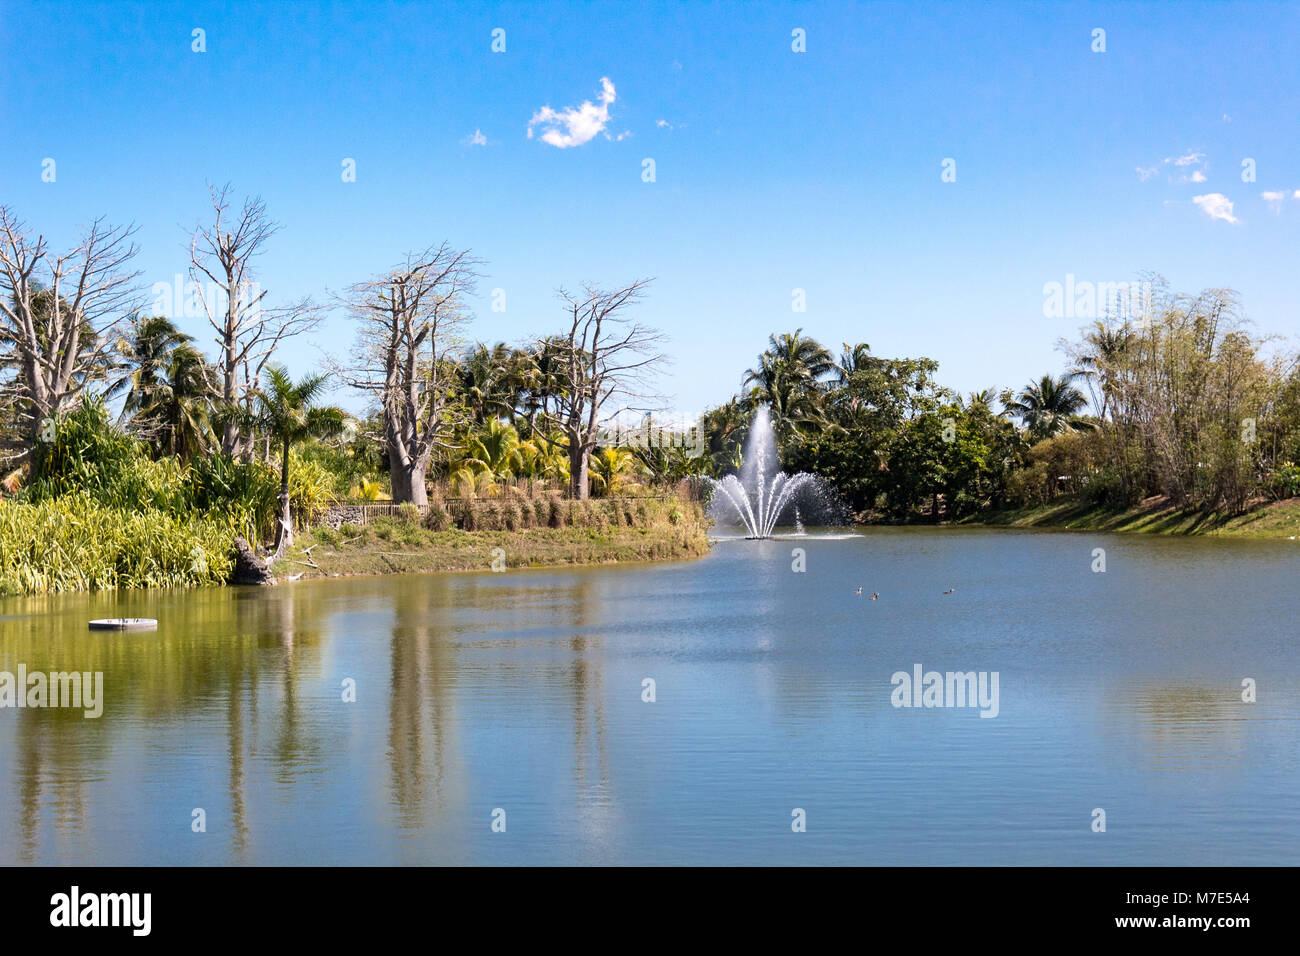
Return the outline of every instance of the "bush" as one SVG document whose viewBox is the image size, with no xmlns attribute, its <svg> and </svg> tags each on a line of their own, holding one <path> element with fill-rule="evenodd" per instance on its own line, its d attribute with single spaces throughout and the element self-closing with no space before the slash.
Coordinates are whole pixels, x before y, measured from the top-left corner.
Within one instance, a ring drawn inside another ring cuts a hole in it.
<svg viewBox="0 0 1300 956">
<path fill-rule="evenodd" d="M 317 541 L 330 547 L 335 548 L 339 546 L 343 539 L 341 532 L 332 528 L 327 525 L 322 525 L 313 529 L 313 535 Z"/>
<path fill-rule="evenodd" d="M 524 526 L 524 518 L 522 509 L 518 500 L 508 500 L 501 505 L 502 519 L 505 530 L 518 531 Z"/>
<path fill-rule="evenodd" d="M 547 498 L 548 512 L 548 526 L 552 528 L 564 528 L 567 510 L 564 500 L 557 494 L 552 494 Z"/>
<path fill-rule="evenodd" d="M 452 517 L 443 500 L 440 496 L 436 495 L 429 500 L 429 508 L 424 520 L 425 527 L 435 532 L 445 530 L 452 525 Z"/>
<path fill-rule="evenodd" d="M 221 520 L 177 516 L 161 511 L 139 511 L 107 506 L 84 494 L 70 494 L 40 502 L 8 501 L 0 503 L 0 593 L 13 593 L 223 584 L 228 580 L 233 564 L 233 529 Z"/>
<path fill-rule="evenodd" d="M 1120 476 L 1111 469 L 1105 468 L 1090 476 L 1083 490 L 1084 497 L 1092 503 L 1114 508 L 1124 508 L 1134 503 L 1125 493 Z"/>
<path fill-rule="evenodd" d="M 87 402 L 71 412 L 56 419 L 50 441 L 39 440 L 34 443 L 31 454 L 31 479 L 26 490 L 28 500 L 37 503 L 77 494 L 109 507 L 137 511 L 152 508 L 180 511 L 186 509 L 185 470 L 176 459 L 152 460 L 143 442 L 113 427 L 103 406 L 97 402 Z"/>
<path fill-rule="evenodd" d="M 1010 504 L 1017 507 L 1038 506 L 1046 501 L 1046 485 L 1048 478 L 1048 469 L 1044 463 L 1038 462 L 1029 467 L 1020 469 L 1010 473 L 1007 479 L 1007 498 Z"/>
</svg>

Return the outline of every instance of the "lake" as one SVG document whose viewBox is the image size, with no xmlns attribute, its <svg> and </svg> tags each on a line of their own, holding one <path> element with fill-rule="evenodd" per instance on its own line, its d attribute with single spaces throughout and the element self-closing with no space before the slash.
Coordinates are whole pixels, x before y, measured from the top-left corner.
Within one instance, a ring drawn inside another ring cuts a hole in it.
<svg viewBox="0 0 1300 956">
<path fill-rule="evenodd" d="M 953 529 L 899 529 L 768 541 L 721 540 L 707 559 L 673 564 L 494 573 L 331 579 L 276 587 L 13 598 L 0 601 L 0 670 L 103 672 L 103 715 L 93 720 L 75 708 L 0 708 L 0 860 L 7 864 L 1228 864 L 1300 864 L 1300 588 L 1300 543 Z M 997 675 L 996 706 L 893 706 L 922 700 L 893 676 L 923 674 L 957 674 Z M 89 632 L 87 621 L 104 617 L 157 617 L 156 632 Z M 1247 678 L 1258 699 L 1242 701 Z"/>
</svg>

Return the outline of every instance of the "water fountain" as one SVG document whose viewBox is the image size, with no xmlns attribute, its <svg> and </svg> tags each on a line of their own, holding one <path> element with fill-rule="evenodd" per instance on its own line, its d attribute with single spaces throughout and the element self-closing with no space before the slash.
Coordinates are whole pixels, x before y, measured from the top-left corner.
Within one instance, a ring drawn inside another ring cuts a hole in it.
<svg viewBox="0 0 1300 956">
<path fill-rule="evenodd" d="M 739 475 L 730 475 L 720 480 L 708 479 L 715 492 L 714 505 L 725 502 L 744 525 L 749 539 L 769 538 L 786 508 L 808 492 L 825 499 L 819 476 L 804 472 L 788 475 L 780 471 L 776 453 L 775 438 L 767 407 L 760 407 L 752 420 Z M 803 530 L 797 506 L 794 510 L 796 529 Z"/>
</svg>

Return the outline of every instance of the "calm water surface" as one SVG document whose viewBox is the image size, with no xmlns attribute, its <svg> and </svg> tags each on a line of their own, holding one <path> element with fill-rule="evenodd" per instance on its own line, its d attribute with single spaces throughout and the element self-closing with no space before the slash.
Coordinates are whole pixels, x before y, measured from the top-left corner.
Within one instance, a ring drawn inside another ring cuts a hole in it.
<svg viewBox="0 0 1300 956">
<path fill-rule="evenodd" d="M 953 530 L 891 530 L 833 539 L 720 542 L 708 559 L 678 564 L 557 571 L 359 578 L 279 587 L 10 599 L 0 602 L 0 669 L 103 671 L 106 707 L 97 721 L 70 710 L 0 709 L 0 861 L 9 864 L 400 864 L 515 863 L 1300 864 L 1300 544 Z M 927 670 L 998 671 L 1000 714 L 987 720 L 975 709 L 894 709 L 890 675 L 919 663 Z M 106 615 L 158 617 L 156 633 L 89 633 L 85 622 Z M 1258 703 L 1241 703 L 1243 677 L 1258 682 Z M 1107 573 L 1091 573 L 1093 548 L 1106 548 Z M 790 831 L 794 807 L 807 811 L 807 833 Z M 791 572 L 793 547 L 805 549 L 807 572 Z M 1108 831 L 1092 833 L 1091 812 L 1104 807 Z M 191 832 L 193 809 L 206 811 L 207 833 Z M 491 832 L 493 809 L 506 810 L 507 832 Z M 642 702 L 642 679 L 656 681 L 657 702 Z M 356 703 L 341 700 L 347 678 L 356 681 Z"/>
</svg>

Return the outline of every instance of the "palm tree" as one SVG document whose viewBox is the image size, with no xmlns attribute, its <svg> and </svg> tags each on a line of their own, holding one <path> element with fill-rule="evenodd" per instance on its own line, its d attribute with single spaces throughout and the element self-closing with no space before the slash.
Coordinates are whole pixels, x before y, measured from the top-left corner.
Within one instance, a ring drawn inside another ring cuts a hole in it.
<svg viewBox="0 0 1300 956">
<path fill-rule="evenodd" d="M 958 396 L 958 406 L 964 410 L 971 411 L 979 409 L 988 409 L 991 414 L 998 415 L 993 410 L 993 403 L 997 397 L 994 388 L 987 388 L 970 392 L 967 399 L 963 400 Z"/>
<path fill-rule="evenodd" d="M 1099 418 L 1104 421 L 1113 410 L 1114 395 L 1122 361 L 1129 353 L 1134 341 L 1134 334 L 1131 325 L 1126 322 L 1116 325 L 1097 320 L 1082 336 L 1082 344 L 1074 355 L 1076 362 L 1073 372 L 1086 379 L 1091 387 L 1093 382 L 1098 382 L 1093 398 L 1098 398 Z"/>
<path fill-rule="evenodd" d="M 855 372 L 863 371 L 870 366 L 871 360 L 870 347 L 868 343 L 862 342 L 851 346 L 847 343 L 842 343 L 841 356 L 834 369 L 836 384 L 840 387 L 847 386 Z"/>
<path fill-rule="evenodd" d="M 520 467 L 518 474 L 522 477 L 537 480 L 555 479 L 567 485 L 569 464 L 568 458 L 556 444 L 542 440 L 533 440 L 520 441 L 518 449 Z"/>
<path fill-rule="evenodd" d="M 220 393 L 214 371 L 199 351 L 186 344 L 172 350 L 166 369 L 166 377 L 155 385 L 146 405 L 141 408 L 137 416 L 151 423 L 158 449 L 162 454 L 178 456 L 184 462 L 212 447 L 216 437 L 211 421 L 211 410 Z"/>
<path fill-rule="evenodd" d="M 153 403 L 154 392 L 160 387 L 160 376 L 165 372 L 175 349 L 191 345 L 192 338 L 178 330 L 168 318 L 161 316 L 144 318 L 137 315 L 131 319 L 129 335 L 118 342 L 118 374 L 107 386 L 106 395 L 112 397 L 126 390 L 126 398 L 120 415 L 125 420 Z M 146 428 L 151 423 L 143 421 L 137 424 Z"/>
<path fill-rule="evenodd" d="M 281 451 L 280 517 L 273 559 L 278 559 L 292 542 L 293 534 L 290 511 L 289 484 L 290 451 L 292 446 L 311 437 L 328 438 L 343 432 L 346 420 L 344 413 L 337 407 L 320 405 L 315 402 L 325 389 L 327 376 L 322 374 L 309 375 L 297 382 L 293 381 L 284 366 L 270 366 L 265 373 L 265 386 L 256 390 L 257 425 Z"/>
<path fill-rule="evenodd" d="M 505 415 L 514 416 L 532 364 L 528 353 L 513 348 L 502 341 L 492 347 L 479 342 L 460 364 L 461 386 L 465 401 L 474 422 L 483 423 L 494 417 Z"/>
<path fill-rule="evenodd" d="M 1067 373 L 1055 379 L 1048 373 L 1037 382 L 1028 384 L 1015 399 L 1006 403 L 1006 412 L 1019 418 L 1035 441 L 1052 437 L 1064 429 L 1087 430 L 1092 424 L 1079 418 L 1078 414 L 1087 404 L 1087 397 L 1071 383 L 1078 377 L 1078 373 Z"/>
<path fill-rule="evenodd" d="M 601 448 L 592 458 L 590 477 L 594 489 L 600 494 L 612 496 L 622 489 L 630 477 L 636 474 L 638 462 L 635 456 L 626 449 L 615 447 Z"/>
<path fill-rule="evenodd" d="M 769 338 L 769 346 L 766 352 L 788 368 L 802 368 L 812 380 L 818 380 L 835 371 L 836 367 L 830 352 L 813 338 L 802 336 L 802 329 L 800 328 L 793 333 L 772 334 Z"/>
<path fill-rule="evenodd" d="M 517 431 L 513 426 L 499 418 L 492 418 L 487 421 L 485 428 L 471 434 L 466 442 L 463 456 L 453 469 L 456 474 L 463 471 L 473 476 L 487 475 L 492 482 L 511 479 L 522 471 L 523 461 L 520 451 L 520 441 Z"/>
<path fill-rule="evenodd" d="M 793 333 L 771 334 L 768 347 L 758 358 L 758 366 L 747 371 L 742 385 L 751 388 L 745 402 L 749 406 L 768 405 L 774 430 L 783 443 L 802 426 L 820 427 L 824 425 L 822 384 L 825 377 L 837 369 L 830 352 L 813 339 L 802 335 L 802 328 Z"/>
</svg>

